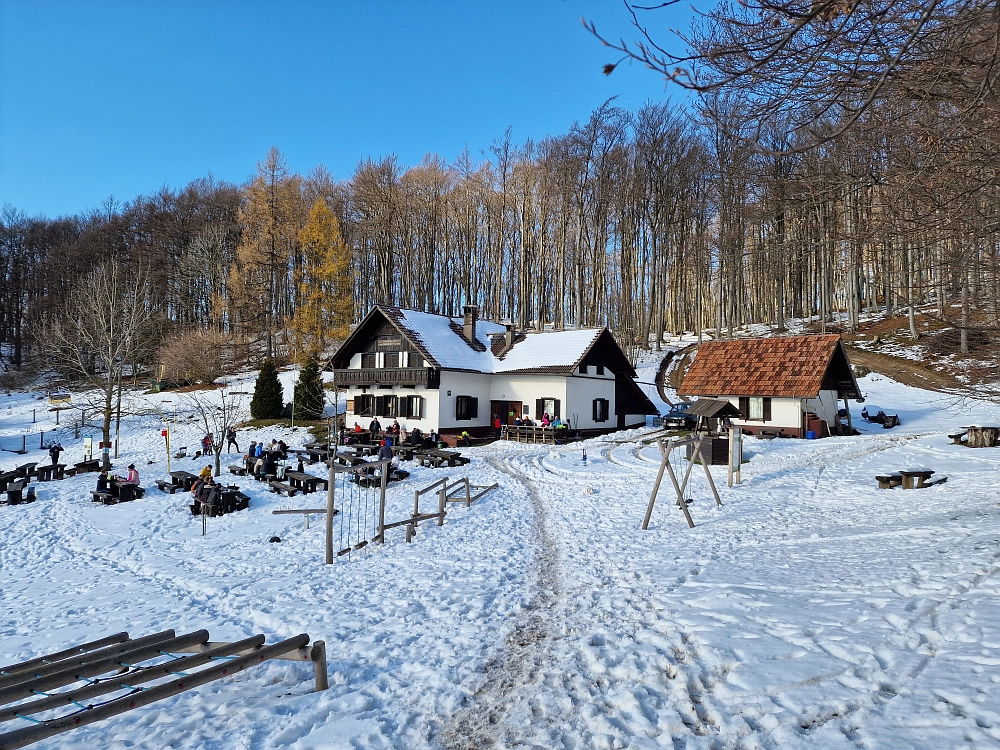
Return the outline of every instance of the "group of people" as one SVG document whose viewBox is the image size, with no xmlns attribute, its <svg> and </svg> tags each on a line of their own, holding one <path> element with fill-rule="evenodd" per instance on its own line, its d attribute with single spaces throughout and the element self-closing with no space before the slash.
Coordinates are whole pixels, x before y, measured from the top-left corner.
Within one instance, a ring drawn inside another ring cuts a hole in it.
<svg viewBox="0 0 1000 750">
<path fill-rule="evenodd" d="M 195 498 L 197 503 L 203 503 L 209 507 L 219 504 L 221 497 L 221 487 L 216 483 L 210 466 L 205 466 L 200 472 L 198 477 L 192 484 L 191 491 L 191 495 Z"/>
<path fill-rule="evenodd" d="M 202 455 L 208 456 L 214 454 L 215 450 L 215 442 L 213 432 L 209 432 L 201 439 L 201 449 Z M 237 434 L 234 427 L 228 427 L 226 433 L 226 451 L 229 452 L 229 447 L 235 447 L 235 452 L 239 453 L 240 451 L 237 440 Z"/>
<path fill-rule="evenodd" d="M 99 492 L 107 492 L 111 490 L 112 483 L 133 485 L 138 486 L 140 482 L 139 474 L 134 464 L 128 464 L 128 471 L 125 477 L 116 476 L 111 469 L 101 472 L 98 478 L 96 490 Z"/>
<path fill-rule="evenodd" d="M 244 456 L 244 460 L 247 472 L 257 478 L 267 475 L 277 475 L 277 462 L 288 458 L 288 445 L 282 440 L 272 440 L 269 446 L 263 441 L 259 443 L 252 441 L 248 451 Z M 300 459 L 299 470 L 302 471 L 302 463 Z"/>
</svg>

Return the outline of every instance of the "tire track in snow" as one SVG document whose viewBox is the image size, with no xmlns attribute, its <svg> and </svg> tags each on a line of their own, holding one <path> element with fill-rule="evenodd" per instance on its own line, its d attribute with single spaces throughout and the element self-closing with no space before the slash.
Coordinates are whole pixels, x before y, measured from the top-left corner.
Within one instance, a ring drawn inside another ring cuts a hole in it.
<svg viewBox="0 0 1000 750">
<path fill-rule="evenodd" d="M 553 635 L 553 614 L 560 599 L 562 586 L 561 562 L 558 550 L 549 528 L 546 507 L 533 480 L 500 460 L 488 458 L 488 463 L 495 469 L 513 478 L 528 491 L 534 516 L 535 542 L 537 546 L 535 596 L 522 612 L 512 631 L 499 651 L 485 666 L 486 680 L 471 698 L 471 703 L 451 717 L 438 732 L 438 739 L 442 746 L 451 750 L 478 750 L 482 748 L 504 747 L 517 741 L 517 737 L 530 723 L 532 715 L 528 702 L 531 697 L 531 688 L 541 677 L 549 661 L 549 652 Z M 515 714 L 527 714 L 516 721 L 511 721 Z"/>
</svg>

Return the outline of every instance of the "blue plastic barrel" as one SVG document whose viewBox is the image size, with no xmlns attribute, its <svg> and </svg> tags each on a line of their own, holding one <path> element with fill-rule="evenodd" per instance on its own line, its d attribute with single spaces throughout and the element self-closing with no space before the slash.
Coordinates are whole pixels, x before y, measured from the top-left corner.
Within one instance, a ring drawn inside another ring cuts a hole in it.
<svg viewBox="0 0 1000 750">
<path fill-rule="evenodd" d="M 809 440 L 814 440 L 818 437 L 815 431 L 810 430 L 806 432 L 806 439 Z"/>
</svg>

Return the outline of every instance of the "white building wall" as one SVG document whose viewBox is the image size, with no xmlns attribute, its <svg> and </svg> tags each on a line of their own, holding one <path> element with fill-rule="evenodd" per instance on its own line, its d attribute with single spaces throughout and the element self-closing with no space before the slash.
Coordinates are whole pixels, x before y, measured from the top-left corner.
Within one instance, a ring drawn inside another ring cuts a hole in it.
<svg viewBox="0 0 1000 750">
<path fill-rule="evenodd" d="M 534 422 L 541 418 L 541 414 L 535 414 L 536 400 L 540 398 L 560 399 L 560 415 L 565 418 L 567 401 L 566 386 L 566 379 L 560 376 L 501 374 L 492 375 L 490 399 L 495 400 L 520 402 L 528 407 L 527 414 Z"/>
<path fill-rule="evenodd" d="M 806 399 L 806 408 L 810 411 L 816 413 L 819 418 L 827 422 L 831 427 L 837 424 L 839 420 L 838 393 L 834 390 L 822 390 L 816 399 Z"/>
<path fill-rule="evenodd" d="M 617 429 L 614 375 L 609 379 L 604 377 L 576 376 L 566 380 L 567 393 L 566 405 L 564 409 L 564 415 L 572 420 L 572 427 L 582 429 Z M 603 422 L 594 422 L 593 417 L 593 400 L 603 398 L 609 401 L 607 420 Z M 644 418 L 640 421 L 644 423 Z"/>
<path fill-rule="evenodd" d="M 733 419 L 732 423 L 737 426 L 746 426 L 756 428 L 776 429 L 781 428 L 802 429 L 802 399 L 797 398 L 771 397 L 771 419 L 766 422 L 755 420 L 747 420 Z M 722 396 L 725 398 L 738 409 L 739 405 L 739 396 Z"/>
<path fill-rule="evenodd" d="M 490 404 L 490 385 L 490 374 L 442 371 L 440 381 L 438 410 L 438 429 L 462 429 L 491 425 Z M 468 420 L 456 420 L 456 398 L 464 395 L 478 398 L 478 415 L 476 419 Z"/>
</svg>

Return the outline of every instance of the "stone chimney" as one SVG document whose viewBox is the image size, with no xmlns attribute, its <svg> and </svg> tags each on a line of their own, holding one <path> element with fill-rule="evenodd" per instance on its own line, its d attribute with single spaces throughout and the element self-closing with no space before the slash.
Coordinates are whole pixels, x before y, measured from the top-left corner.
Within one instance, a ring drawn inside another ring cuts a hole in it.
<svg viewBox="0 0 1000 750">
<path fill-rule="evenodd" d="M 505 341 L 504 352 L 508 351 L 514 346 L 516 335 L 516 326 L 513 324 L 505 324 L 506 333 L 505 334 Z"/>
<path fill-rule="evenodd" d="M 473 305 L 465 305 L 463 309 L 464 311 L 464 318 L 463 331 L 464 335 L 469 342 L 474 343 L 477 341 L 476 336 L 476 325 L 478 314 L 478 307 Z"/>
</svg>

